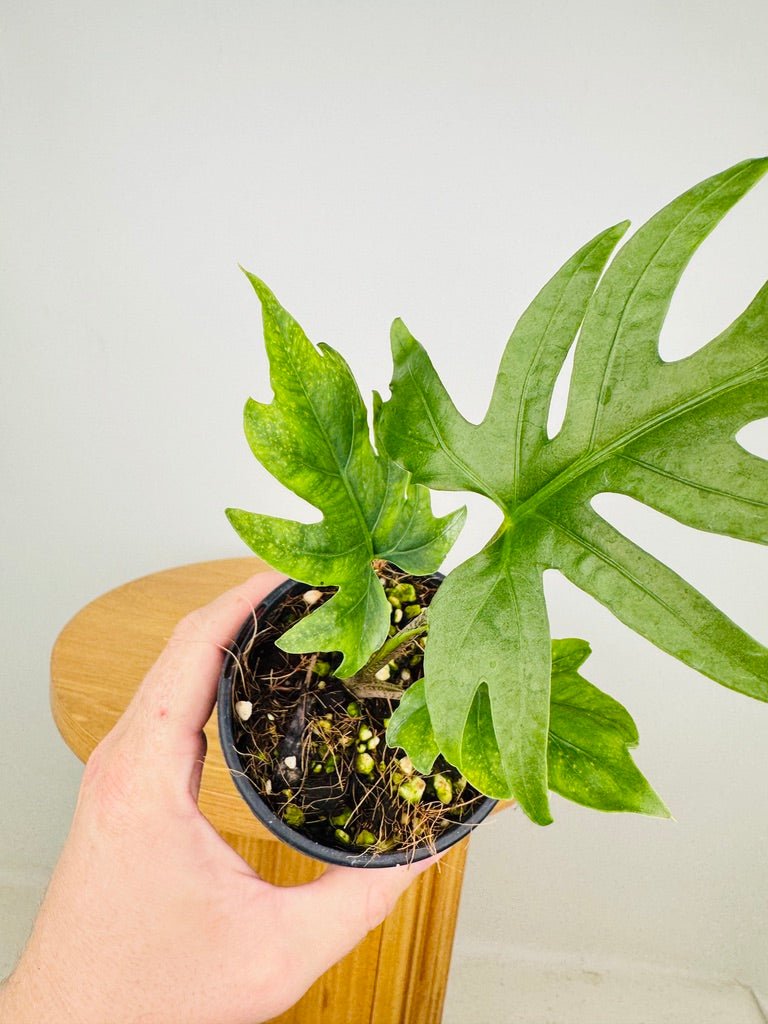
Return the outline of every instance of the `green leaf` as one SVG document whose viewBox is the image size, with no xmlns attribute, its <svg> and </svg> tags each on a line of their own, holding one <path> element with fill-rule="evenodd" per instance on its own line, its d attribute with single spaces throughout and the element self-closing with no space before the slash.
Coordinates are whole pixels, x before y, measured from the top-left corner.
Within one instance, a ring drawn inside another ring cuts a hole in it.
<svg viewBox="0 0 768 1024">
<path fill-rule="evenodd" d="M 550 789 L 571 800 L 602 811 L 627 811 L 669 818 L 669 811 L 634 764 L 628 749 L 637 745 L 638 737 L 634 721 L 623 706 L 583 678 L 577 671 L 589 653 L 589 646 L 584 640 L 567 639 L 552 641 L 551 711 L 547 745 Z M 392 717 L 387 732 L 387 744 L 405 750 L 419 772 L 429 773 L 439 752 L 427 704 L 425 682 L 423 678 L 409 687 Z M 499 753 L 488 709 L 478 703 L 474 716 L 479 730 L 474 750 L 486 749 L 492 761 L 499 762 Z M 481 685 L 478 694 L 487 694 L 487 688 Z"/>
<path fill-rule="evenodd" d="M 417 771 L 425 775 L 430 773 L 439 752 L 435 739 L 427 706 L 423 680 L 418 680 L 408 687 L 391 717 L 387 730 L 387 743 L 391 748 L 399 747 L 405 750 Z"/>
<path fill-rule="evenodd" d="M 591 647 L 587 641 L 576 638 L 552 640 L 552 673 L 565 673 L 578 670 L 591 653 Z"/>
<path fill-rule="evenodd" d="M 450 573 L 439 588 L 429 608 L 430 631 L 424 658 L 426 694 L 436 739 L 442 754 L 481 791 L 500 798 L 514 795 L 541 824 L 549 820 L 546 788 L 542 793 L 537 780 L 546 777 L 546 742 L 548 722 L 550 660 L 550 639 L 540 573 L 535 566 L 519 559 L 507 534 Z M 516 739 L 524 732 L 532 741 L 521 745 Z M 515 693 L 515 701 L 508 700 L 509 692 Z M 509 780 L 520 780 L 513 789 Z"/>
<path fill-rule="evenodd" d="M 632 760 L 628 749 L 637 746 L 638 736 L 634 721 L 623 706 L 582 677 L 571 662 L 557 657 L 558 649 L 565 645 L 578 644 L 588 648 L 581 640 L 555 640 L 553 644 L 553 664 L 548 752 L 549 785 L 551 790 L 582 805 L 605 811 L 627 811 L 661 817 L 670 817 L 669 811 Z"/>
<path fill-rule="evenodd" d="M 344 656 L 337 673 L 343 677 L 355 674 L 386 639 L 391 608 L 371 564 L 374 559 L 387 559 L 413 575 L 436 571 L 460 531 L 466 514 L 464 508 L 439 519 L 432 516 L 428 489 L 411 482 L 407 472 L 386 456 L 377 454 L 371 444 L 365 407 L 353 377 L 343 358 L 327 345 L 313 346 L 297 323 L 259 279 L 247 274 L 262 304 L 265 337 L 274 401 L 268 405 L 249 400 L 245 409 L 245 432 L 253 453 L 276 478 L 323 513 L 322 521 L 308 524 L 228 508 L 227 517 L 245 542 L 273 567 L 311 586 L 336 585 L 337 594 L 284 633 L 277 645 L 293 653 L 339 650 Z"/>
<path fill-rule="evenodd" d="M 668 364 L 659 357 L 659 335 L 673 292 L 692 254 L 730 208 L 768 171 L 768 159 L 745 161 L 697 185 L 663 209 L 626 242 L 605 270 L 605 266 L 627 223 L 608 229 L 583 247 L 552 278 L 521 317 L 505 350 L 486 416 L 480 424 L 469 423 L 456 408 L 422 347 L 398 320 L 391 331 L 394 366 L 390 400 L 376 403 L 376 442 L 413 474 L 414 480 L 439 489 L 476 491 L 491 498 L 505 514 L 502 526 L 484 551 L 454 572 L 472 587 L 482 577 L 488 591 L 482 614 L 494 624 L 483 640 L 490 647 L 481 655 L 471 637 L 464 637 L 460 682 L 453 678 L 448 659 L 460 655 L 452 634 L 470 610 L 462 605 L 462 587 L 446 579 L 430 614 L 426 695 L 440 749 L 458 756 L 457 766 L 472 782 L 484 782 L 482 768 L 473 780 L 462 738 L 478 687 L 486 685 L 491 700 L 484 734 L 494 731 L 506 784 L 534 820 L 546 822 L 549 668 L 541 654 L 548 629 L 544 602 L 532 599 L 545 569 L 556 568 L 652 643 L 722 684 L 762 700 L 768 700 L 768 651 L 675 573 L 608 525 L 592 507 L 592 499 L 603 491 L 627 494 L 691 526 L 762 543 L 768 542 L 768 462 L 744 451 L 734 440 L 739 428 L 768 414 L 768 285 L 731 326 L 692 356 Z M 577 336 L 572 380 L 563 427 L 554 439 L 547 436 L 547 420 L 554 383 Z M 510 662 L 527 657 L 539 651 L 532 670 Z"/>
</svg>

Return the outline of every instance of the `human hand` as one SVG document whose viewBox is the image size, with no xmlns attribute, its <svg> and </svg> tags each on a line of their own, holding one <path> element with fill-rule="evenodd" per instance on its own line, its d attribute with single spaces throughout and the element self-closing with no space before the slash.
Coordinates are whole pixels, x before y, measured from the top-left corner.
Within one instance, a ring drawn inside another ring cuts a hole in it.
<svg viewBox="0 0 768 1024">
<path fill-rule="evenodd" d="M 206 745 L 203 728 L 213 708 L 223 651 L 247 615 L 282 578 L 263 572 L 182 620 L 118 723 L 94 750 L 86 766 L 71 829 L 28 944 L 16 970 L 0 990 L 0 1019 L 18 1024 L 97 1024 L 172 1024 L 254 1024 L 284 1012 L 323 973 L 384 919 L 404 890 L 432 861 L 401 868 L 366 870 L 331 866 L 316 882 L 288 889 L 269 886 L 224 842 L 196 806 Z"/>
</svg>

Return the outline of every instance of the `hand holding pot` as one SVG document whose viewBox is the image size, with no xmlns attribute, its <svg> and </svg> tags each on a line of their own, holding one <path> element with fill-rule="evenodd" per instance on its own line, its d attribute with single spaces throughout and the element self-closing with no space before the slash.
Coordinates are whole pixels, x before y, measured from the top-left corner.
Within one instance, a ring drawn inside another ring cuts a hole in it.
<svg viewBox="0 0 768 1024">
<path fill-rule="evenodd" d="M 19 1023 L 47 1020 L 68 1024 L 184 1021 L 188 1024 L 251 1024 L 274 1017 L 292 1005 L 317 978 L 383 920 L 404 890 L 431 862 L 371 872 L 331 866 L 318 881 L 290 889 L 273 887 L 260 879 L 214 830 L 196 806 L 206 745 L 203 729 L 213 707 L 222 653 L 246 615 L 278 582 L 276 574 L 262 573 L 183 619 L 119 722 L 94 751 L 87 764 L 70 833 L 21 962 L 0 991 L 0 1017 Z"/>
</svg>

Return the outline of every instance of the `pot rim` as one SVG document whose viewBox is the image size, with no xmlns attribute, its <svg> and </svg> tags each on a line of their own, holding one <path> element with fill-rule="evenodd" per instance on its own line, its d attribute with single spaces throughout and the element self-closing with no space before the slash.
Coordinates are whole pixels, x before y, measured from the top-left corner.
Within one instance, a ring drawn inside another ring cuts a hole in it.
<svg viewBox="0 0 768 1024">
<path fill-rule="evenodd" d="M 309 585 L 288 578 L 266 596 L 251 615 L 243 623 L 225 656 L 219 677 L 217 703 L 218 729 L 221 748 L 233 782 L 256 818 L 275 836 L 300 852 L 322 862 L 350 867 L 383 868 L 405 865 L 426 859 L 444 851 L 465 837 L 488 816 L 498 801 L 487 796 L 472 814 L 463 821 L 445 830 L 437 839 L 432 848 L 424 847 L 413 851 L 355 852 L 327 846 L 312 839 L 286 824 L 259 795 L 255 785 L 246 774 L 235 746 L 232 692 L 235 676 L 234 671 L 235 655 L 247 642 L 252 634 L 254 622 L 265 616 L 282 598 L 294 590 L 306 589 Z"/>
</svg>

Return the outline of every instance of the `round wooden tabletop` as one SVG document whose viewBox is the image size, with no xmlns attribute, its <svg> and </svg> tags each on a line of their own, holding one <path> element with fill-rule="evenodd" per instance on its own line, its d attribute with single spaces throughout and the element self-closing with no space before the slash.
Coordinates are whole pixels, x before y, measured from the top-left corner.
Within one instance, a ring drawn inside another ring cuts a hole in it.
<svg viewBox="0 0 768 1024">
<path fill-rule="evenodd" d="M 51 663 L 51 702 L 54 719 L 66 743 L 81 760 L 86 761 L 91 751 L 116 722 L 128 704 L 137 687 L 165 645 L 176 623 L 186 614 L 266 567 L 259 559 L 248 557 L 197 563 L 151 574 L 120 586 L 89 603 L 64 627 L 53 648 Z M 235 788 L 220 749 L 215 713 L 205 728 L 209 746 L 200 791 L 200 808 L 218 830 L 251 838 L 268 839 L 274 838 L 257 822 Z"/>
</svg>

